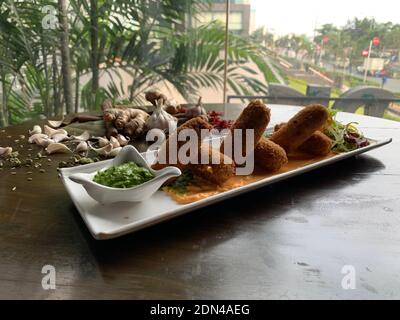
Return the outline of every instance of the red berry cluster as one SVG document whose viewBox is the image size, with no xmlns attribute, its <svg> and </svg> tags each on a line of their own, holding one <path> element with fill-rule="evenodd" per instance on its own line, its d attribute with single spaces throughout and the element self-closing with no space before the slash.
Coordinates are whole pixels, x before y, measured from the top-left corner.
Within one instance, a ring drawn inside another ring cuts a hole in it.
<svg viewBox="0 0 400 320">
<path fill-rule="evenodd" d="M 369 145 L 370 144 L 368 140 L 360 135 L 359 133 L 353 132 L 347 132 L 344 136 L 345 141 L 356 146 L 357 148 L 361 148 Z"/>
<path fill-rule="evenodd" d="M 184 107 L 180 105 L 177 107 L 177 113 L 186 113 L 186 110 L 188 110 Z"/>
<path fill-rule="evenodd" d="M 209 120 L 210 124 L 216 129 L 220 130 L 227 129 L 231 128 L 234 122 L 235 121 L 229 120 L 225 120 L 220 117 L 224 114 L 221 112 L 214 111 L 210 111 L 207 113 Z"/>
</svg>

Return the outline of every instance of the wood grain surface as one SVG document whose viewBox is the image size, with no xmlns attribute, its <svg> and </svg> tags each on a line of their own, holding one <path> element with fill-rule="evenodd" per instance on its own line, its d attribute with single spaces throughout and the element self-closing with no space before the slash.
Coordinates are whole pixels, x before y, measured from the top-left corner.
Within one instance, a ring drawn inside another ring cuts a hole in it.
<svg viewBox="0 0 400 320">
<path fill-rule="evenodd" d="M 64 156 L 57 155 L 40 160 L 44 173 L 35 168 L 16 169 L 14 176 L 9 169 L 0 171 L 0 299 L 7 299 L 240 299 L 310 299 L 400 298 L 400 144 L 400 123 L 355 115 L 367 136 L 378 139 L 393 137 L 393 143 L 375 151 L 233 199 L 119 239 L 101 242 L 93 240 L 59 180 L 56 168 Z M 11 145 L 23 155 L 36 154 L 39 150 L 18 138 L 20 134 L 26 135 L 33 122 L 0 130 L 0 146 Z M 56 290 L 43 290 L 41 283 L 43 275 L 41 271 L 44 265 L 53 265 L 56 269 Z M 356 290 L 344 290 L 341 285 L 344 275 L 340 272 L 345 265 L 354 266 L 356 273 Z M 241 110 L 236 104 L 229 107 L 229 114 L 234 118 Z"/>
</svg>

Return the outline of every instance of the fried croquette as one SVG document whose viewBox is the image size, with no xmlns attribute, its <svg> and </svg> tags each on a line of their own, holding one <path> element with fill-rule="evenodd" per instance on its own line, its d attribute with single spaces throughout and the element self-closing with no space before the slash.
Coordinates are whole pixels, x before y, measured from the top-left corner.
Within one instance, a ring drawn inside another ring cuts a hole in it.
<svg viewBox="0 0 400 320">
<path fill-rule="evenodd" d="M 303 144 L 299 146 L 298 150 L 305 153 L 316 156 L 324 156 L 328 155 L 331 151 L 332 144 L 332 140 L 326 135 L 320 131 L 315 131 L 309 139 L 306 140 Z M 276 124 L 273 131 L 277 131 L 281 128 L 286 125 L 286 123 Z"/>
<path fill-rule="evenodd" d="M 259 142 L 254 152 L 255 162 L 258 166 L 264 170 L 273 172 L 281 169 L 284 165 L 288 163 L 288 159 L 285 150 L 281 147 L 275 143 L 263 137 Z"/>
<path fill-rule="evenodd" d="M 328 155 L 331 151 L 332 145 L 332 141 L 330 138 L 320 131 L 316 131 L 313 135 L 302 144 L 298 149 L 299 151 L 310 154 L 316 156 L 324 156 Z"/>
<path fill-rule="evenodd" d="M 232 136 L 229 138 L 232 143 L 232 154 L 235 147 L 238 147 L 235 141 L 235 130 L 242 130 L 241 138 L 242 148 L 242 155 L 246 157 L 246 148 L 247 144 L 246 139 L 246 130 L 254 130 L 254 138 L 253 149 L 250 150 L 253 151 L 255 147 L 258 143 L 263 135 L 266 128 L 269 123 L 271 116 L 271 112 L 261 100 L 254 100 L 243 110 L 241 114 L 231 127 Z M 226 139 L 221 146 L 221 152 L 227 154 L 226 150 L 226 144 L 228 140 Z"/>
<path fill-rule="evenodd" d="M 158 160 L 151 166 L 155 170 L 160 170 L 170 165 L 175 166 L 182 170 L 186 166 L 179 162 L 178 155 L 179 149 L 185 144 L 189 141 L 176 141 L 176 157 L 177 163 L 169 163 L 170 155 L 170 140 L 173 139 L 177 140 L 179 133 L 186 129 L 190 129 L 194 130 L 197 136 L 198 140 L 198 145 L 200 148 L 202 136 L 200 130 L 209 130 L 209 131 L 213 128 L 212 125 L 200 117 L 196 117 L 187 121 L 178 128 L 161 146 L 158 152 Z M 161 164 L 159 158 L 164 160 Z"/>
<path fill-rule="evenodd" d="M 197 175 L 206 180 L 218 185 L 221 185 L 231 178 L 235 175 L 235 165 L 232 159 L 223 154 L 217 149 L 212 149 L 208 146 L 203 146 L 198 150 L 200 150 L 199 161 L 201 156 L 203 160 L 204 159 L 208 159 L 208 164 L 201 164 L 200 160 L 198 164 L 190 164 L 189 167 L 192 170 L 193 174 Z"/>
<path fill-rule="evenodd" d="M 329 117 L 326 107 L 319 105 L 309 105 L 303 109 L 292 118 L 289 121 L 286 125 L 282 127 L 271 136 L 270 140 L 281 146 L 285 151 L 289 153 L 294 151 L 298 148 L 318 130 L 322 129 Z"/>
</svg>

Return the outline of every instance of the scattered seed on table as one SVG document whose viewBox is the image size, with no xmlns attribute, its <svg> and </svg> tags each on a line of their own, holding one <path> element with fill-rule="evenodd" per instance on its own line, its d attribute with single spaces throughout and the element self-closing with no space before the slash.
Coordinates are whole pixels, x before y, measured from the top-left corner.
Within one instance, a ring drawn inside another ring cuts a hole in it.
<svg viewBox="0 0 400 320">
<path fill-rule="evenodd" d="M 11 172 L 11 175 L 16 175 L 16 172 Z"/>
<path fill-rule="evenodd" d="M 19 143 L 21 141 L 17 139 L 18 140 L 14 140 L 15 143 Z"/>
<path fill-rule="evenodd" d="M 40 169 L 39 172 L 44 173 L 46 172 L 45 169 Z"/>
<path fill-rule="evenodd" d="M 20 139 L 25 139 L 25 135 L 20 135 L 20 137 L 19 135 Z"/>
<path fill-rule="evenodd" d="M 50 162 L 52 161 L 51 158 L 48 158 L 47 161 Z"/>
<path fill-rule="evenodd" d="M 32 181 L 34 179 L 30 178 L 27 178 L 27 181 Z"/>
<path fill-rule="evenodd" d="M 28 171 L 27 174 L 32 174 L 34 172 Z"/>
<path fill-rule="evenodd" d="M 12 189 L 12 191 L 16 191 L 14 190 L 18 189 L 14 186 Z"/>
</svg>

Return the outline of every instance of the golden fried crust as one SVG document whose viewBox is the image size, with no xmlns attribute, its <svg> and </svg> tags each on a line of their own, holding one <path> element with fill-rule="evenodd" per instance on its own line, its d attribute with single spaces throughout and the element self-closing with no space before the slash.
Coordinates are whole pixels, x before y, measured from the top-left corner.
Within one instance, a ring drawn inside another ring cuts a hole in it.
<svg viewBox="0 0 400 320">
<path fill-rule="evenodd" d="M 274 133 L 270 139 L 272 141 L 279 145 L 287 151 L 285 152 L 291 152 L 295 150 L 314 134 L 314 132 L 321 129 L 327 121 L 329 116 L 327 109 L 321 105 L 311 105 L 306 107 L 298 113 L 284 126 Z"/>
<path fill-rule="evenodd" d="M 208 147 L 203 146 L 199 149 L 201 150 L 201 154 L 205 154 L 209 160 L 209 164 L 192 164 L 188 166 L 196 176 L 197 175 L 206 180 L 218 185 L 224 184 L 224 183 L 235 175 L 235 165 L 233 161 L 225 155 L 218 150 L 212 149 Z M 219 164 L 213 164 L 212 158 L 218 160 Z"/>
<path fill-rule="evenodd" d="M 201 117 L 195 117 L 197 118 L 193 118 L 182 124 L 177 130 L 178 133 L 185 129 L 191 129 L 195 130 L 198 135 L 198 136 L 200 140 L 201 135 L 201 131 L 202 129 L 206 129 L 210 130 L 214 127 L 211 124 L 206 121 Z"/>
<path fill-rule="evenodd" d="M 274 126 L 274 132 L 275 132 L 279 131 L 282 127 L 286 125 L 286 124 L 284 121 L 283 123 L 277 124 Z"/>
<path fill-rule="evenodd" d="M 199 147 L 201 143 L 201 130 L 204 129 L 210 130 L 213 128 L 212 125 L 199 116 L 195 118 L 191 119 L 180 126 L 177 130 L 173 135 L 178 135 L 183 130 L 188 129 L 192 129 L 196 131 L 199 142 Z M 185 168 L 185 165 L 181 164 L 178 159 L 178 164 L 161 164 L 157 162 L 152 165 L 153 170 L 160 170 L 170 165 L 177 167 L 182 170 Z M 166 155 L 167 163 L 169 158 L 169 139 L 167 139 L 161 147 L 159 152 L 164 152 Z M 188 141 L 177 141 L 177 149 L 176 151 L 178 155 L 179 149 Z"/>
<path fill-rule="evenodd" d="M 254 152 L 255 162 L 259 167 L 267 171 L 271 171 L 272 172 L 277 171 L 283 167 L 284 165 L 288 163 L 288 159 L 285 150 L 281 147 L 275 143 L 263 137 L 258 144 Z"/>
<path fill-rule="evenodd" d="M 319 156 L 324 156 L 328 155 L 331 151 L 332 144 L 332 140 L 327 136 L 323 133 L 319 131 L 316 131 L 313 135 L 302 144 L 298 149 L 298 150 L 312 155 Z"/>
<path fill-rule="evenodd" d="M 231 129 L 232 133 L 237 129 L 243 130 L 242 137 L 242 153 L 244 156 L 246 149 L 246 129 L 254 129 L 254 146 L 256 146 L 260 140 L 264 133 L 264 132 L 270 121 L 271 116 L 271 112 L 262 101 L 258 100 L 254 100 L 243 110 L 241 114 L 238 118 L 233 125 Z M 224 142 L 221 146 L 221 152 L 224 153 Z M 232 151 L 236 143 L 233 141 Z"/>
<path fill-rule="evenodd" d="M 305 153 L 316 156 L 324 156 L 328 155 L 331 151 L 332 144 L 332 140 L 321 131 L 315 131 L 309 139 L 306 140 L 303 144 L 299 146 L 298 150 Z M 278 131 L 281 128 L 286 125 L 286 123 L 277 124 L 274 128 L 274 131 Z"/>
</svg>

